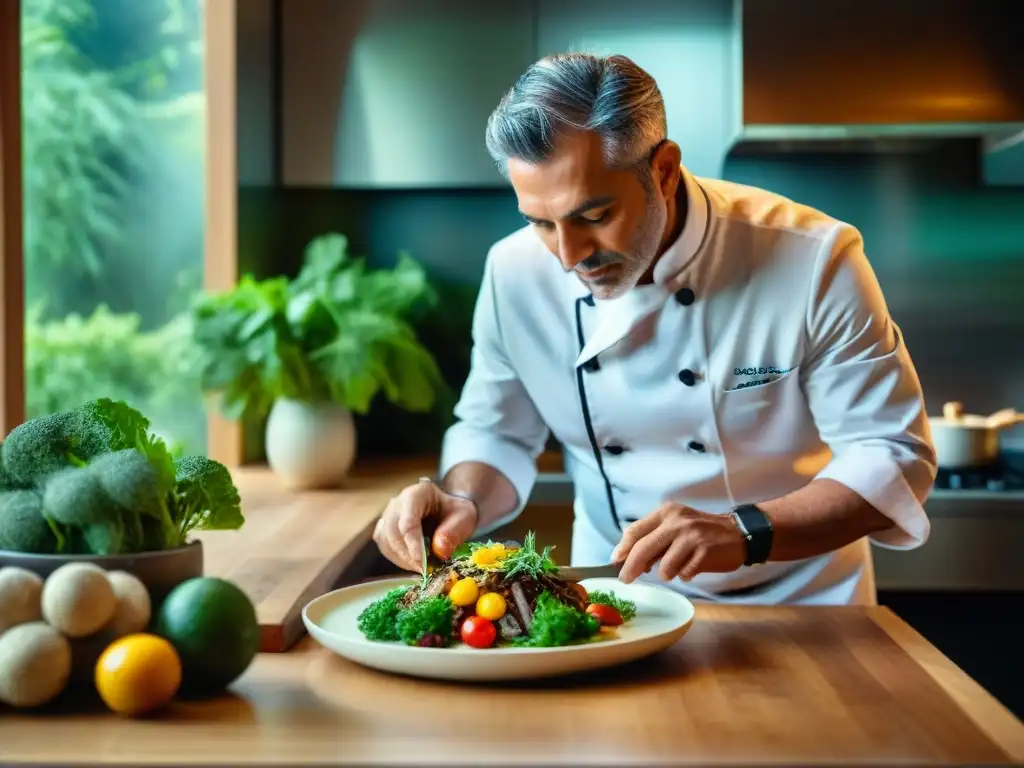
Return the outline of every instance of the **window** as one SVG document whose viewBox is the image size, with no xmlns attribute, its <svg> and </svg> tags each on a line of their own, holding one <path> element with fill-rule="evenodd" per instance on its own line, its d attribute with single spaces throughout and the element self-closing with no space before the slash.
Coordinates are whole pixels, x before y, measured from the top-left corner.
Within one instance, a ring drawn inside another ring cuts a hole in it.
<svg viewBox="0 0 1024 768">
<path fill-rule="evenodd" d="M 202 396 L 194 379 L 185 310 L 203 283 L 206 175 L 203 16 L 202 0 L 21 0 L 21 79 L 25 308 L 25 416 L 29 418 L 69 408 L 101 395 L 126 400 L 150 417 L 154 430 L 180 449 L 194 454 L 207 451 L 206 424 Z"/>
</svg>

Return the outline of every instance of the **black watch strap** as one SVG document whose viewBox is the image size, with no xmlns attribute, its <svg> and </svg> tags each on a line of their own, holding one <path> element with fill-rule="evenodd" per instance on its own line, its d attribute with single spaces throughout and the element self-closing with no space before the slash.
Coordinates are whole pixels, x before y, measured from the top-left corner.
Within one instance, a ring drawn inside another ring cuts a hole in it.
<svg viewBox="0 0 1024 768">
<path fill-rule="evenodd" d="M 770 556 L 773 538 L 773 531 L 771 522 L 767 515 L 755 505 L 748 504 L 737 507 L 733 512 L 734 517 L 741 532 L 745 537 L 747 545 L 747 557 L 744 565 L 751 565 L 765 563 Z"/>
</svg>

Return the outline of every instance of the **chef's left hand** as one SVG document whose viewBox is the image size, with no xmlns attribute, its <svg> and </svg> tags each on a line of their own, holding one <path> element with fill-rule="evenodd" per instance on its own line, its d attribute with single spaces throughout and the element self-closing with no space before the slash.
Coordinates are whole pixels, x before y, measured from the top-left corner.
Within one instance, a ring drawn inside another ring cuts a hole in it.
<svg viewBox="0 0 1024 768">
<path fill-rule="evenodd" d="M 742 566 L 746 558 L 746 542 L 732 516 L 703 513 L 676 503 L 665 503 L 652 513 L 628 526 L 612 555 L 612 563 L 624 563 L 619 576 L 623 582 L 630 583 L 658 563 L 658 576 L 667 582 L 677 576 L 688 581 L 703 572 L 731 572 Z"/>
</svg>

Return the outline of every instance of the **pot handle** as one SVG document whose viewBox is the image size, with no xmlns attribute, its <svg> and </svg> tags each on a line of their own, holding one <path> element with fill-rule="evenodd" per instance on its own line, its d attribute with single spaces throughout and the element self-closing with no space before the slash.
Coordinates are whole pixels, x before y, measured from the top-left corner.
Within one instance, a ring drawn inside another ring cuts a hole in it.
<svg viewBox="0 0 1024 768">
<path fill-rule="evenodd" d="M 1020 414 L 1013 408 L 1005 408 L 994 413 L 987 418 L 986 425 L 988 428 L 996 430 L 1014 426 L 1020 423 L 1024 423 L 1024 414 Z"/>
<path fill-rule="evenodd" d="M 964 408 L 962 402 L 953 401 L 951 402 L 946 402 L 943 407 L 943 417 L 950 422 L 955 422 L 962 419 Z"/>
</svg>

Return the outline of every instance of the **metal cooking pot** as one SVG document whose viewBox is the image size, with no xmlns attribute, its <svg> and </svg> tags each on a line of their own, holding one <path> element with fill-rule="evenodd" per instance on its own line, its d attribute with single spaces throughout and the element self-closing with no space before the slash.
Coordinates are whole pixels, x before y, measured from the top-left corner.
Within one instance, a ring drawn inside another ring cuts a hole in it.
<svg viewBox="0 0 1024 768">
<path fill-rule="evenodd" d="M 1024 414 L 1019 414 L 1012 408 L 1003 409 L 987 417 L 963 413 L 963 405 L 957 401 L 944 404 L 942 418 L 929 418 L 939 468 L 952 469 L 979 467 L 994 463 L 1000 456 L 1000 430 L 1024 422 Z"/>
</svg>

